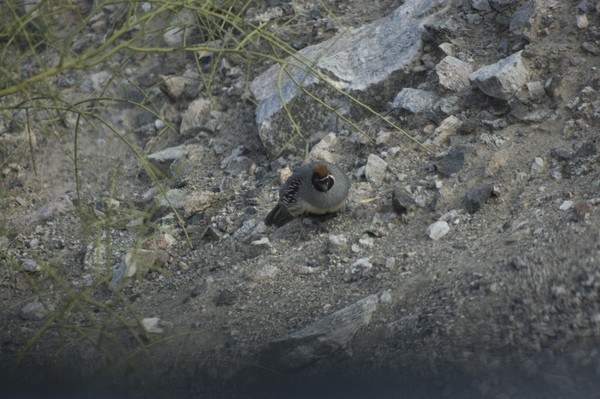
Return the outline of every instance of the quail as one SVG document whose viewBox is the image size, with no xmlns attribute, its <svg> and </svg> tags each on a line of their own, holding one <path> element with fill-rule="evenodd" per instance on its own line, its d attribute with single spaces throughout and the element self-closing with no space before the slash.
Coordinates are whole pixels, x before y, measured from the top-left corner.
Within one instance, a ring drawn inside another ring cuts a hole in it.
<svg viewBox="0 0 600 399">
<path fill-rule="evenodd" d="M 267 216 L 264 223 L 268 226 L 273 225 L 280 227 L 297 217 L 308 215 L 322 215 L 339 211 L 344 205 L 350 189 L 350 178 L 337 166 L 327 162 L 314 162 L 303 165 L 294 171 L 281 188 L 279 194 L 279 201 Z"/>
</svg>

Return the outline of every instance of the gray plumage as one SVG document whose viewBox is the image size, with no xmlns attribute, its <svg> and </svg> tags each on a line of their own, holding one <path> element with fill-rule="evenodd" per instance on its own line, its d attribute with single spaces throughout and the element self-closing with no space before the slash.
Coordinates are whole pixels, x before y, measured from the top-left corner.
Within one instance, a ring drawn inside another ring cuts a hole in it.
<svg viewBox="0 0 600 399">
<path fill-rule="evenodd" d="M 279 195 L 279 202 L 267 216 L 265 220 L 266 225 L 282 226 L 295 218 L 307 215 L 321 215 L 339 211 L 344 206 L 350 187 L 350 178 L 335 165 L 327 162 L 313 162 L 301 166 L 289 177 L 280 190 Z"/>
</svg>

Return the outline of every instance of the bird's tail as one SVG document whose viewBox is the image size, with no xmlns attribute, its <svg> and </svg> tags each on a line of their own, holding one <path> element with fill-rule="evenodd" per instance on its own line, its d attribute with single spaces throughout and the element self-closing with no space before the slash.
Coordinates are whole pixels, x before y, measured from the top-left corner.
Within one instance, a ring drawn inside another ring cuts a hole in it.
<svg viewBox="0 0 600 399">
<path fill-rule="evenodd" d="M 274 225 L 280 227 L 294 219 L 294 217 L 284 205 L 279 202 L 270 212 L 265 219 L 265 223 L 267 226 Z"/>
</svg>

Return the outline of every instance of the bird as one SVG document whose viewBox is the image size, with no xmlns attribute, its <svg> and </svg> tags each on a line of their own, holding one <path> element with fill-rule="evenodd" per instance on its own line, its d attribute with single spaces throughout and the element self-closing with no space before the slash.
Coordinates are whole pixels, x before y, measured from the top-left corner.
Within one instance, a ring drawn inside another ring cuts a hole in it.
<svg viewBox="0 0 600 399">
<path fill-rule="evenodd" d="M 336 212 L 343 208 L 349 192 L 351 183 L 349 177 L 337 166 L 328 162 L 311 162 L 303 165 L 296 169 L 292 175 L 288 178 L 279 191 L 279 201 L 266 217 L 264 222 L 268 226 L 274 225 L 277 227 L 281 227 L 295 218 L 311 215 L 322 215 Z"/>
</svg>

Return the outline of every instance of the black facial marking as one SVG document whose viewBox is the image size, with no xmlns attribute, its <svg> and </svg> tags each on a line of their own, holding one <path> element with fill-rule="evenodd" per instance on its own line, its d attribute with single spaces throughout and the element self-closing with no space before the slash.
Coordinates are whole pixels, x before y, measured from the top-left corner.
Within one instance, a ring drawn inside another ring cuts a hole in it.
<svg viewBox="0 0 600 399">
<path fill-rule="evenodd" d="M 328 175 L 323 178 L 322 179 L 318 173 L 313 173 L 312 180 L 312 184 L 313 186 L 317 191 L 324 192 L 324 193 L 330 190 L 333 186 L 335 182 L 335 179 L 330 175 Z"/>
</svg>

